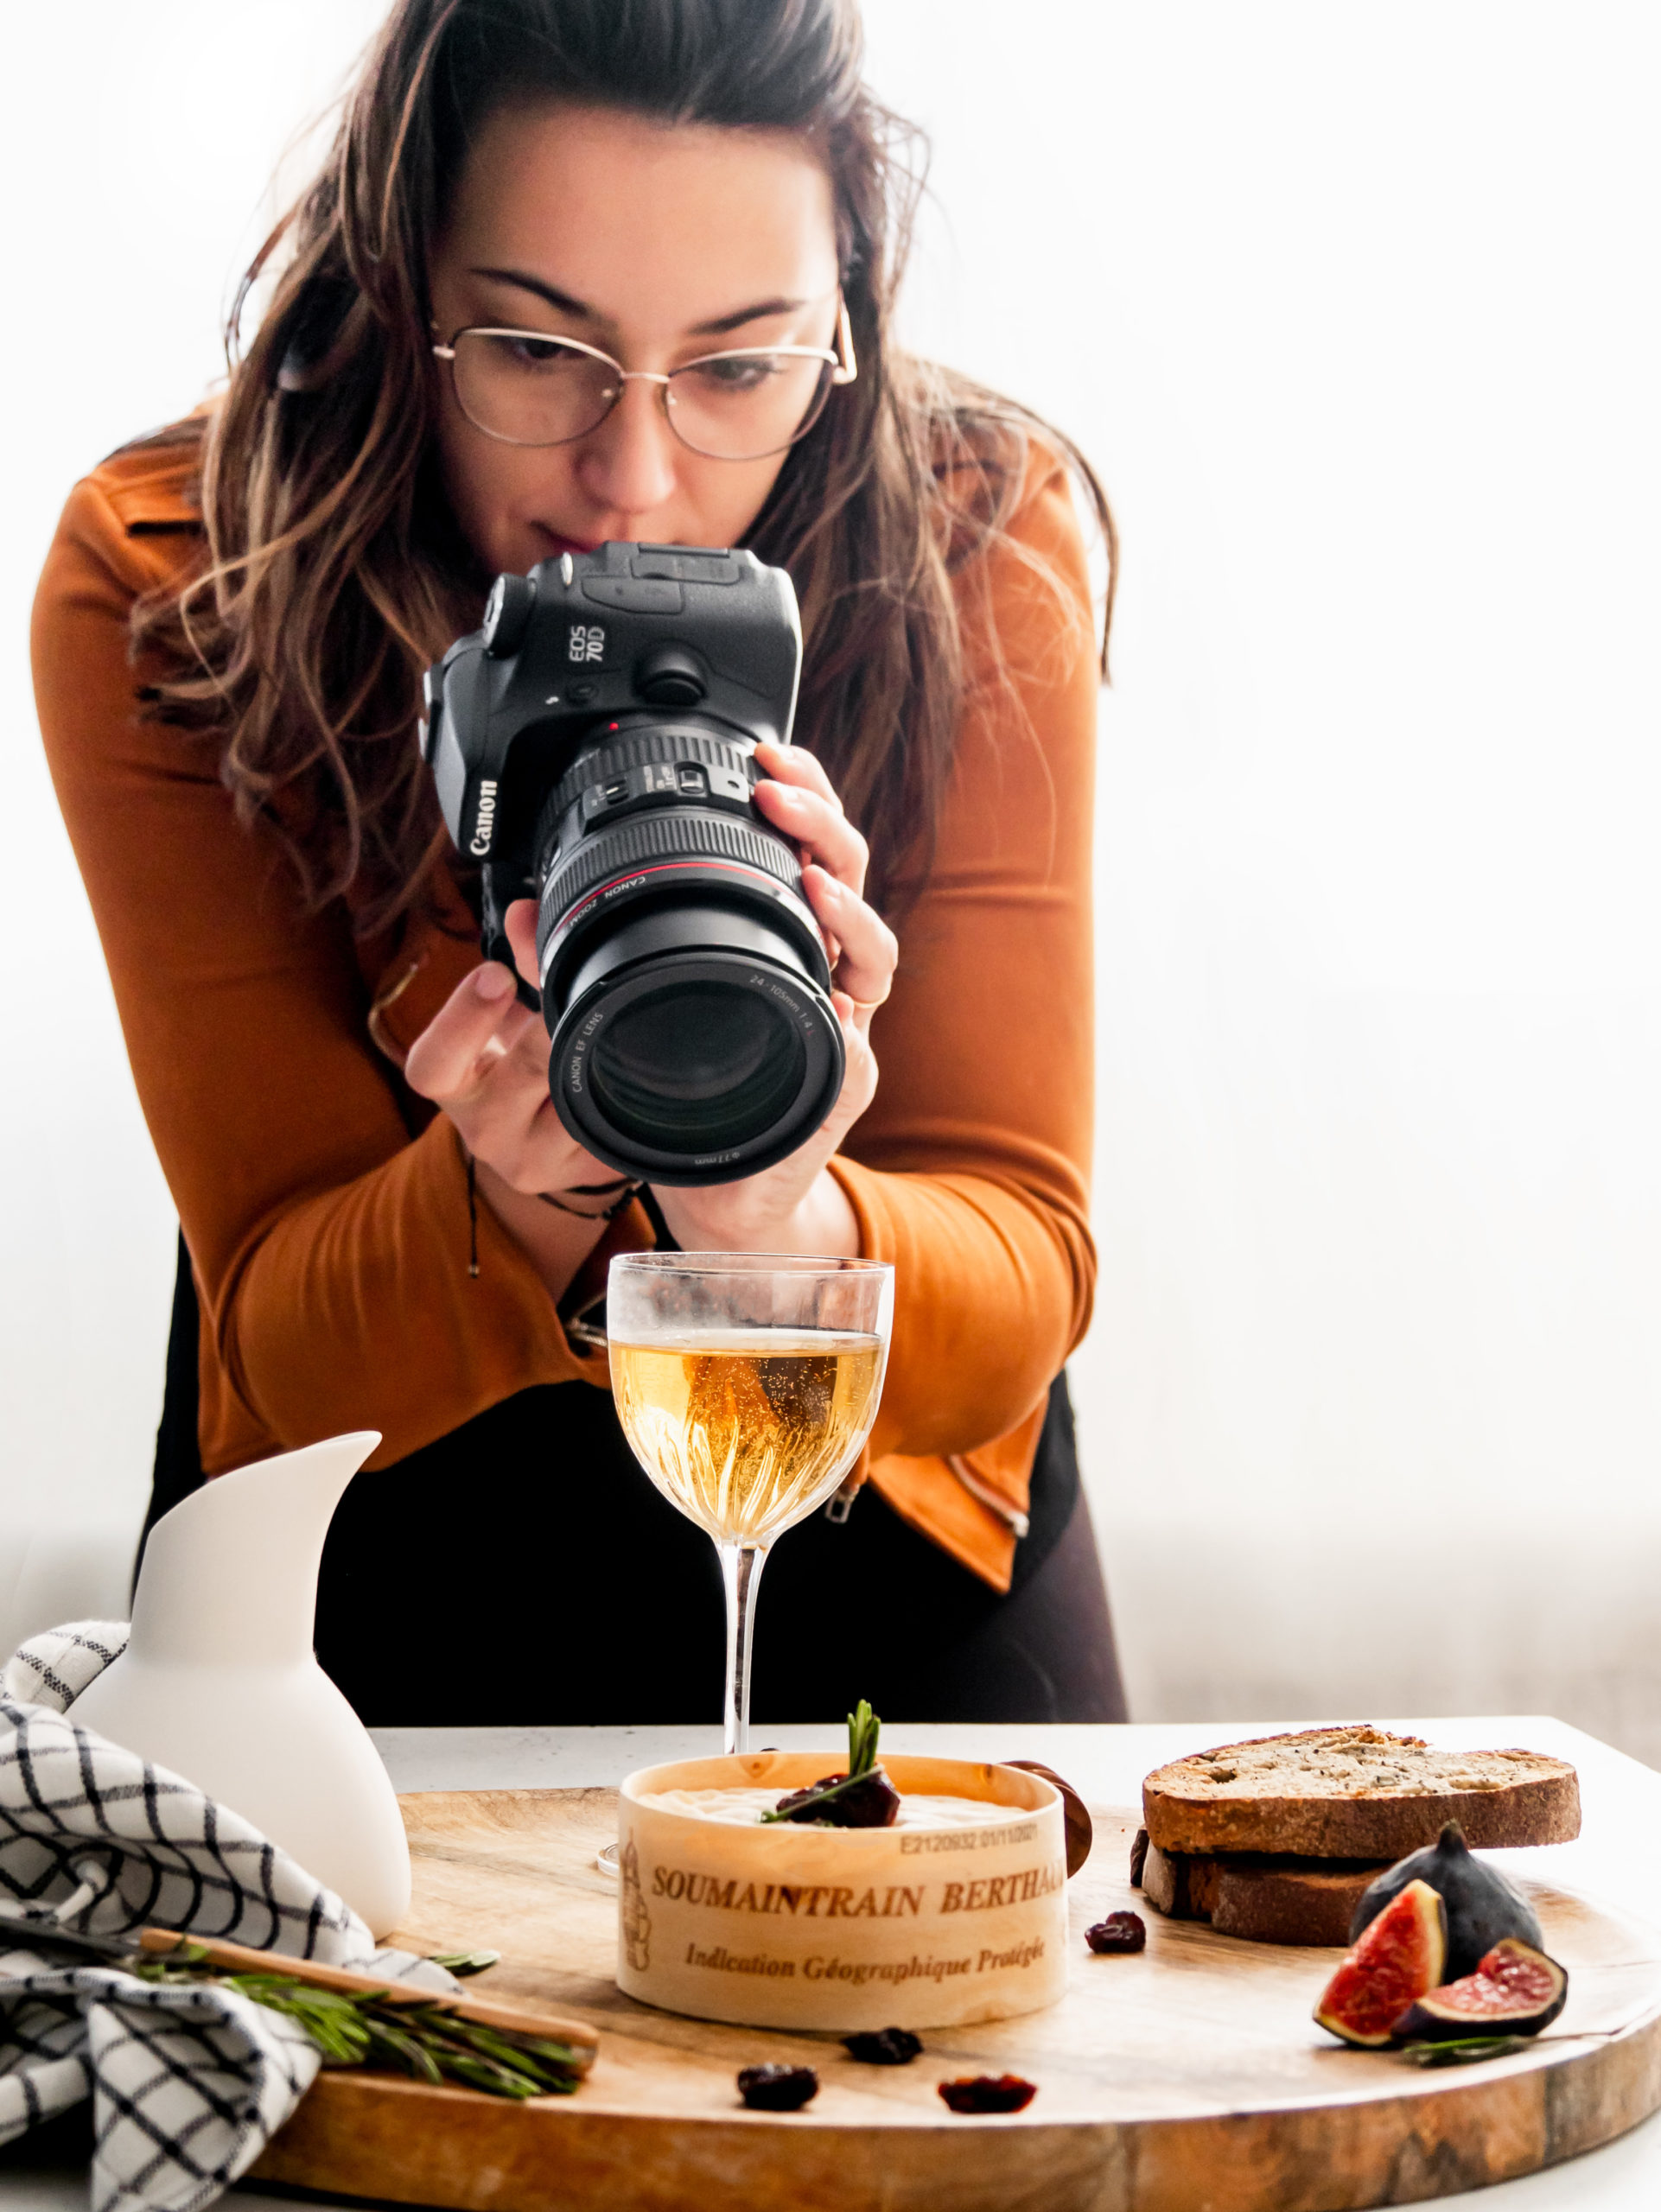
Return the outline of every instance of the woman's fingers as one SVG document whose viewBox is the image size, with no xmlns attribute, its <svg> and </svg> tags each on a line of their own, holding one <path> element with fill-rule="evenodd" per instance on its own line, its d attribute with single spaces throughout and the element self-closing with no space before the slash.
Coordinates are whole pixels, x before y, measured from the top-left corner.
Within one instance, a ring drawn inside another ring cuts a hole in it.
<svg viewBox="0 0 1661 2212">
<path fill-rule="evenodd" d="M 811 865 L 804 873 L 804 886 L 823 931 L 840 948 L 835 971 L 835 988 L 855 1002 L 862 1028 L 869 1027 L 870 1011 L 888 998 L 899 956 L 895 935 L 869 905 L 824 869 Z"/>
<path fill-rule="evenodd" d="M 865 840 L 833 801 L 802 786 L 765 781 L 755 788 L 756 804 L 771 823 L 799 845 L 805 859 L 817 862 L 857 895 L 862 892 L 869 854 Z"/>
<path fill-rule="evenodd" d="M 404 1071 L 412 1089 L 440 1106 L 455 1127 L 469 1154 L 491 1169 L 514 1192 L 528 1194 L 570 1190 L 604 1197 L 625 1181 L 576 1143 L 562 1126 L 548 1091 L 548 1035 L 538 1014 L 518 1002 L 512 971 L 500 963 L 485 962 L 466 976 L 410 1051 Z M 524 903 L 534 938 L 534 906 Z"/>
<path fill-rule="evenodd" d="M 412 1046 L 404 1071 L 411 1089 L 442 1106 L 473 1091 L 495 1063 L 511 1052 L 534 1017 L 517 1003 L 512 971 L 500 963 L 487 961 L 475 969 L 458 985 L 437 1015 Z"/>
<path fill-rule="evenodd" d="M 887 998 L 897 959 L 897 941 L 862 897 L 869 861 L 867 842 L 847 817 L 824 770 L 811 753 L 769 743 L 756 747 L 756 760 L 770 779 L 756 786 L 756 803 L 769 822 L 796 841 L 804 859 L 803 888 L 820 925 L 836 973 L 836 987 L 863 1009 L 854 1017 L 862 1032 L 869 1026 L 870 1009 Z"/>
<path fill-rule="evenodd" d="M 862 892 L 869 861 L 867 842 L 848 818 L 823 768 L 811 754 L 792 747 L 767 744 L 756 747 L 756 760 L 769 779 L 755 786 L 755 801 L 766 818 L 799 845 L 805 859 L 818 862 L 858 895 Z"/>
<path fill-rule="evenodd" d="M 765 741 L 755 747 L 755 760 L 767 776 L 786 785 L 802 787 L 817 794 L 841 811 L 841 803 L 830 779 L 815 755 L 801 747 Z"/>
<path fill-rule="evenodd" d="M 504 918 L 504 925 L 521 978 L 533 988 L 538 988 L 537 947 L 538 903 L 528 898 L 511 902 Z"/>
</svg>

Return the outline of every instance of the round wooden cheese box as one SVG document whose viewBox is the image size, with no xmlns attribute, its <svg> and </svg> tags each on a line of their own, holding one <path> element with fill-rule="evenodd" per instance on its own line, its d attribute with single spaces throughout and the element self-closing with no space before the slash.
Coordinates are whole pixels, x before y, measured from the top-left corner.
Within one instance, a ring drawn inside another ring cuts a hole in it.
<svg viewBox="0 0 1661 2212">
<path fill-rule="evenodd" d="M 627 1995 L 671 2012 L 737 2024 L 843 2032 L 894 2025 L 919 2029 L 993 2020 L 1036 2011 L 1060 1999 L 1066 1984 L 1066 1873 L 1062 1798 L 1041 1777 L 995 1764 L 915 1757 L 885 1758 L 882 1765 L 906 1802 L 895 1827 L 860 1829 L 759 1821 L 760 1805 L 824 1777 L 835 1755 L 764 1752 L 659 1765 L 631 1775 L 619 1793 L 619 1987 Z M 754 1792 L 742 1821 L 653 1800 L 716 1790 Z M 973 1801 L 955 1812 L 938 1800 Z"/>
</svg>

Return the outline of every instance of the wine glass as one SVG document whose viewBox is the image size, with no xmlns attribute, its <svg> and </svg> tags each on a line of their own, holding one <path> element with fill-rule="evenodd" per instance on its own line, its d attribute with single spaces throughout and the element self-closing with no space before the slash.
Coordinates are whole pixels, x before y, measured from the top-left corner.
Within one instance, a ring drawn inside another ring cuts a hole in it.
<svg viewBox="0 0 1661 2212">
<path fill-rule="evenodd" d="M 735 1252 L 627 1254 L 610 1262 L 606 1319 L 614 1402 L 628 1442 L 657 1489 L 714 1539 L 721 1560 L 727 1607 L 724 1748 L 729 1754 L 747 1749 L 754 1594 L 774 1540 L 834 1496 L 869 1435 L 880 1398 L 892 1325 L 894 1270 L 887 1262 Z"/>
</svg>

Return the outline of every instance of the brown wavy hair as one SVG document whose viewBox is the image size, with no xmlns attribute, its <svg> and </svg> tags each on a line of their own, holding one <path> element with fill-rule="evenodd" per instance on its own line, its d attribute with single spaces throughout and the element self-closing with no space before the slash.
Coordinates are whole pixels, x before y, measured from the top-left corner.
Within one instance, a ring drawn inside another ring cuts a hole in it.
<svg viewBox="0 0 1661 2212">
<path fill-rule="evenodd" d="M 189 582 L 137 611 L 136 643 L 168 658 L 154 712 L 222 735 L 221 773 L 243 817 L 265 816 L 288 847 L 312 906 L 348 894 L 359 932 L 376 931 L 417 899 L 449 844 L 414 738 L 420 671 L 480 617 L 487 582 L 447 510 L 432 454 L 439 393 L 429 337 L 428 258 L 468 149 L 488 116 L 511 100 L 608 106 L 672 122 L 798 131 L 820 149 L 833 181 L 842 278 L 860 370 L 789 454 L 748 543 L 794 577 L 806 649 L 795 734 L 819 757 L 873 844 L 872 894 L 880 900 L 926 871 L 965 690 L 964 600 L 1018 501 L 1034 432 L 1066 454 L 1094 509 L 1109 554 L 1103 669 L 1117 548 L 1099 481 L 1072 444 L 1015 405 L 899 352 L 890 326 L 921 185 L 923 141 L 864 88 L 857 0 L 399 0 L 363 65 L 321 175 L 273 230 L 245 278 L 226 334 L 232 372 L 222 402 L 162 437 L 199 443 L 207 563 Z M 245 351 L 239 337 L 250 288 L 274 275 L 273 296 Z"/>
</svg>

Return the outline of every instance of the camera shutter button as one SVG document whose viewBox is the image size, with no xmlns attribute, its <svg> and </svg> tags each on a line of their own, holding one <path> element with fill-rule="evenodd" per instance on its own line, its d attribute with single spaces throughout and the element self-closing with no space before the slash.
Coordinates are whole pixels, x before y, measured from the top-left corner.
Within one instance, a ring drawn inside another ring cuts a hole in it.
<svg viewBox="0 0 1661 2212">
<path fill-rule="evenodd" d="M 636 692 L 651 704 L 661 707 L 689 707 L 704 698 L 708 686 L 701 666 L 696 657 L 685 648 L 671 644 L 656 646 L 641 656 L 633 671 Z"/>
</svg>

